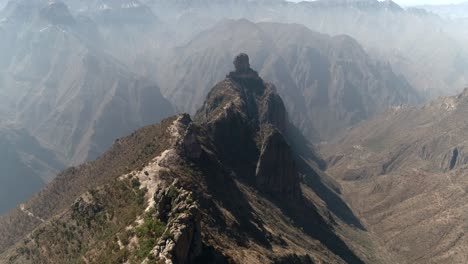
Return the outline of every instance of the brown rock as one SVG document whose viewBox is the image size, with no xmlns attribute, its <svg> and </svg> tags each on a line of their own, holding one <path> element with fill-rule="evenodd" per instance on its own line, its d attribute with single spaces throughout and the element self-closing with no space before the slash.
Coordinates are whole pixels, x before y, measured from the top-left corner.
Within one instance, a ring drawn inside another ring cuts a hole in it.
<svg viewBox="0 0 468 264">
<path fill-rule="evenodd" d="M 167 221 L 167 227 L 162 237 L 159 239 L 158 244 L 152 254 L 159 260 L 163 260 L 167 263 L 182 264 L 189 263 L 200 254 L 202 245 L 201 234 L 201 217 L 198 205 L 191 199 L 191 193 L 181 188 L 177 188 L 177 180 L 171 185 L 155 195 L 155 199 L 159 199 L 156 206 L 159 219 L 163 221 Z"/>
<path fill-rule="evenodd" d="M 202 149 L 200 143 L 197 138 L 197 134 L 196 131 L 193 126 L 189 126 L 184 137 L 183 141 L 183 145 L 185 153 L 188 157 L 192 159 L 199 159 L 202 153 Z"/>
</svg>

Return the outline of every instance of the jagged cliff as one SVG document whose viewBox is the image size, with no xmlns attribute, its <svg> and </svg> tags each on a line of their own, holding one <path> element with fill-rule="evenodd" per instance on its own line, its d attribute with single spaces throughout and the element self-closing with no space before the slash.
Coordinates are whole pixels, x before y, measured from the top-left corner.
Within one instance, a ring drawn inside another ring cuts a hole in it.
<svg viewBox="0 0 468 264">
<path fill-rule="evenodd" d="M 387 256 L 338 195 L 339 187 L 327 182 L 326 176 L 315 162 L 313 152 L 297 151 L 296 140 L 291 139 L 293 127 L 289 125 L 284 105 L 271 84 L 267 84 L 250 68 L 247 54 L 240 54 L 235 61 L 236 70 L 213 88 L 194 120 L 185 114 L 166 119 L 159 124 L 143 128 L 126 137 L 116 141 L 113 147 L 98 160 L 63 172 L 45 190 L 21 207 L 0 219 L 0 262 L 13 263 L 60 263 L 64 261 L 90 263 L 359 263 L 391 262 L 391 257 Z"/>
</svg>

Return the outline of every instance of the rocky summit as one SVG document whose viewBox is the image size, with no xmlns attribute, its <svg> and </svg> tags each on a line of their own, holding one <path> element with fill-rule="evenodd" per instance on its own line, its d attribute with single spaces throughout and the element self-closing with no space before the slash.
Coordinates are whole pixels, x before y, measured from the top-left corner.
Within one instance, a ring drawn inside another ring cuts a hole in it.
<svg viewBox="0 0 468 264">
<path fill-rule="evenodd" d="M 394 263 L 362 225 L 339 195 L 340 189 L 320 168 L 319 158 L 289 123 L 285 108 L 273 85 L 265 82 L 250 68 L 249 57 L 244 53 L 234 59 L 235 70 L 213 88 L 192 122 L 190 115 L 183 114 L 166 119 L 160 123 L 139 129 L 127 137 L 117 140 L 112 147 L 97 160 L 66 170 L 60 174 L 40 193 L 10 213 L 0 218 L 0 263 L 250 263 Z"/>
</svg>

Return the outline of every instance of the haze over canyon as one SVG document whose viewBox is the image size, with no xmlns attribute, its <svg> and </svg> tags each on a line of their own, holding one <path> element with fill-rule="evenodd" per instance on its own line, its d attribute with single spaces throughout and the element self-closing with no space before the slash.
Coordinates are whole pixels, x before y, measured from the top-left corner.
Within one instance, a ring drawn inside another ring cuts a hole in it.
<svg viewBox="0 0 468 264">
<path fill-rule="evenodd" d="M 324 0 L 297 2 L 278 0 L 0 0 L 0 263 L 301 263 L 468 263 L 467 157 L 468 127 L 468 3 L 400 5 L 390 0 Z"/>
</svg>

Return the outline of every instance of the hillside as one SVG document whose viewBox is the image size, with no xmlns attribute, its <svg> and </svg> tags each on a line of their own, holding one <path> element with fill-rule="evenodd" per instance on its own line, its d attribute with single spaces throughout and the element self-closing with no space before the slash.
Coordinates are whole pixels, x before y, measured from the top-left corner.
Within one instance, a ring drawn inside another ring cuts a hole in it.
<svg viewBox="0 0 468 264">
<path fill-rule="evenodd" d="M 466 116 L 468 112 L 468 93 L 466 89 L 461 95 L 443 98 L 421 107 L 396 108 L 365 123 L 350 131 L 348 135 L 335 144 L 323 147 L 330 164 L 328 173 L 335 176 L 343 186 L 344 196 L 364 222 L 382 239 L 387 249 L 401 257 L 403 263 L 464 263 L 468 261 L 466 251 L 467 239 L 466 235 L 467 221 L 467 192 L 468 186 L 466 170 L 467 127 Z"/>
<path fill-rule="evenodd" d="M 9 215 L 0 218 L 0 232 L 5 235 L 0 238 L 0 261 L 8 263 L 39 263 L 46 260 L 50 263 L 72 262 L 83 263 L 156 263 L 161 260 L 170 263 L 278 263 L 393 263 L 391 257 L 381 249 L 375 237 L 364 228 L 337 192 L 339 188 L 319 168 L 320 159 L 313 150 L 304 151 L 305 142 L 301 142 L 302 152 L 295 143 L 299 137 L 292 138 L 293 129 L 290 125 L 284 105 L 273 85 L 266 83 L 250 68 L 248 56 L 241 54 L 235 60 L 236 69 L 214 87 L 192 121 L 189 115 L 184 114 L 166 119 L 159 124 L 143 128 L 117 141 L 109 151 L 95 161 L 64 171 L 38 195 Z"/>
</svg>

